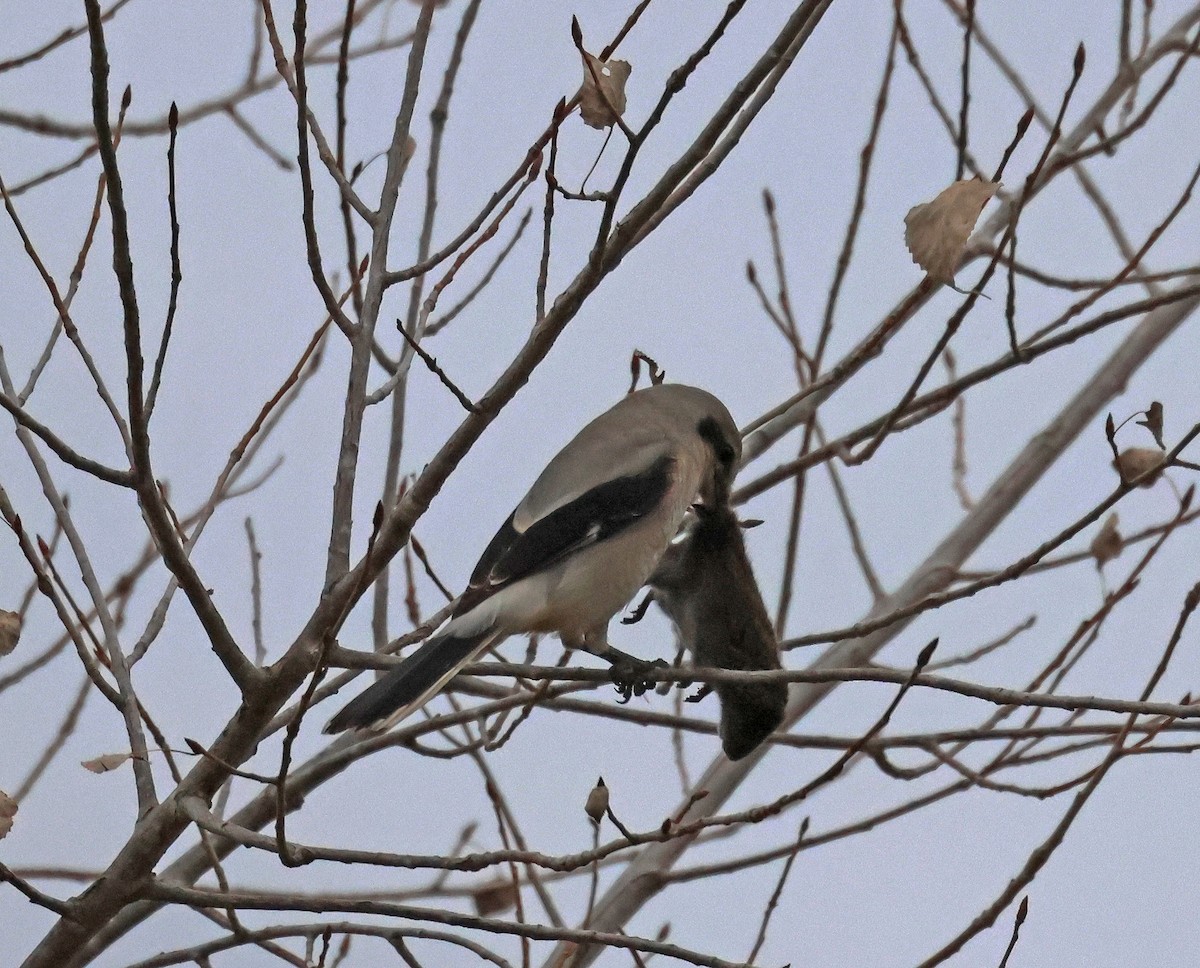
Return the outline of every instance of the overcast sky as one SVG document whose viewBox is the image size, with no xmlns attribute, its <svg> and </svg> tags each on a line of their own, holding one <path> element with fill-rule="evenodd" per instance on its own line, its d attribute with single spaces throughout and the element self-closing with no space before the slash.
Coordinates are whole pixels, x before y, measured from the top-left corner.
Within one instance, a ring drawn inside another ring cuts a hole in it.
<svg viewBox="0 0 1200 968">
<path fill-rule="evenodd" d="M 483 546 L 549 457 L 585 422 L 625 392 L 634 347 L 657 359 L 671 380 L 700 384 L 721 396 L 743 426 L 795 390 L 789 355 L 744 280 L 747 258 L 768 278 L 771 256 L 759 193 L 770 187 L 778 202 L 795 311 L 809 341 L 819 329 L 891 28 L 891 3 L 836 0 L 777 93 L 720 171 L 599 288 L 516 399 L 482 438 L 415 529 L 442 578 L 459 589 Z M 178 197 L 184 279 L 154 432 L 157 469 L 179 510 L 203 500 L 232 445 L 290 368 L 324 314 L 304 259 L 299 185 L 219 112 L 179 132 Z M 975 790 L 872 833 L 799 855 L 760 964 L 911 966 L 958 932 L 1003 888 L 1067 804 Z M 1114 770 L 1035 883 L 1014 965 L 1194 965 L 1197 765 L 1186 756 L 1127 759 Z M 593 49 L 615 34 L 630 4 L 484 0 L 451 108 L 434 244 L 449 240 L 514 168 L 560 98 L 576 90 L 581 69 L 568 32 L 573 11 Z M 322 368 L 258 460 L 286 459 L 265 487 L 220 512 L 194 557 L 237 635 L 250 641 L 249 573 L 243 519 L 252 515 L 261 547 L 267 656 L 277 658 L 308 617 L 324 576 L 330 497 L 348 353 L 334 337 Z M 608 781 L 618 815 L 633 829 L 655 828 L 680 799 L 669 734 L 549 712 L 534 715 L 492 763 L 531 844 L 547 852 L 584 850 L 592 836 L 579 806 L 598 774 Z M 390 751 L 361 762 L 313 794 L 288 829 L 299 841 L 390 850 L 446 851 L 466 821 L 479 820 L 478 847 L 499 846 L 478 774 L 470 764 Z M 903 215 L 954 179 L 955 151 L 903 56 L 899 60 L 855 260 L 843 293 L 828 356 L 838 360 L 922 277 L 903 247 Z M 254 7 L 248 0 L 132 1 L 108 27 L 113 99 L 133 84 L 132 120 L 154 119 L 237 88 L 246 72 Z M 85 774 L 78 762 L 128 745 L 119 716 L 94 696 L 60 758 L 26 801 L 0 851 L 4 864 L 103 868 L 128 836 L 135 804 L 131 773 Z M 885 587 L 896 587 L 964 514 L 951 486 L 952 441 L 948 414 L 889 441 L 869 464 L 843 470 L 874 563 Z M 1035 614 L 1035 629 L 965 674 L 989 683 L 1022 686 L 1100 603 L 1100 581 L 1088 562 L 980 595 L 913 623 L 881 658 L 906 665 L 934 634 L 948 654 L 981 644 Z M 1067 128 L 1113 77 L 1120 3 L 979 0 L 979 22 L 1049 110 L 1058 103 L 1080 40 L 1089 53 Z M 1129 331 L 1128 322 L 1070 352 L 1008 374 L 967 396 L 968 487 L 981 494 Z M 1200 84 L 1193 64 L 1143 133 L 1089 167 L 1135 245 L 1167 214 L 1200 158 Z M 1063 690 L 1132 697 L 1150 672 L 1200 568 L 1200 537 L 1184 532 L 1168 543 Z M 534 206 L 530 227 L 491 285 L 430 347 L 469 396 L 485 391 L 523 341 L 534 318 L 542 183 L 517 207 Z M 174 744 L 213 737 L 236 707 L 234 693 L 180 599 L 136 677 L 139 691 Z M 779 870 L 774 865 L 720 880 L 682 884 L 648 905 L 627 928 L 650 937 L 668 920 L 676 943 L 733 959 L 745 958 Z M 825 473 L 811 474 L 789 635 L 852 624 L 871 606 Z M 1115 485 L 1100 419 L 1056 464 L 971 563 L 1005 565 L 1097 503 Z M 627 196 L 639 198 L 769 41 L 793 5 L 755 0 L 689 84 L 646 149 Z M 1123 262 L 1089 200 L 1064 176 L 1021 217 L 1020 258 L 1059 275 L 1108 276 Z M 164 317 L 169 277 L 165 137 L 128 137 L 120 148 L 143 314 Z M 13 791 L 54 733 L 82 675 L 70 651 L 0 698 L 0 789 Z M 656 0 L 620 50 L 632 63 L 627 117 L 644 119 L 669 72 L 708 32 L 724 5 L 700 0 Z M 944 290 L 869 370 L 821 411 L 830 436 L 876 416 L 898 398 L 962 297 Z M 19 385 L 42 348 L 54 310 L 8 219 L 0 224 L 0 345 Z M 0 110 L 85 125 L 91 114 L 86 40 L 73 42 L 27 68 L 0 74 Z M 61 344 L 29 408 L 87 454 L 120 465 L 120 441 L 71 349 Z M 103 582 L 135 560 L 146 535 L 131 495 L 67 472 L 52 461 Z M 51 272 L 63 287 L 87 225 L 98 168 L 96 159 L 15 203 Z M 1118 420 L 1158 399 L 1166 405 L 1168 443 L 1196 421 L 1200 328 L 1189 320 L 1112 405 Z M 356 61 L 349 90 L 349 158 L 370 159 L 390 138 L 408 52 L 402 48 Z M 419 151 L 398 203 L 392 264 L 412 261 L 421 209 L 429 112 L 463 2 L 454 0 L 436 16 L 414 132 Z M 112 386 L 122 389 L 124 359 L 105 218 L 72 314 Z M 948 782 L 946 777 L 902 783 L 864 763 L 806 806 L 817 833 Z M 970 148 L 986 170 L 994 167 L 1024 105 L 979 49 L 974 52 Z M 313 890 L 418 884 L 404 873 L 316 865 L 288 872 L 261 853 L 229 862 L 235 883 Z M 423 368 L 410 385 L 403 471 L 418 472 L 462 418 L 457 402 Z M 941 2 L 909 3 L 911 30 L 941 94 L 956 111 L 961 32 Z M 34 47 L 83 18 L 75 0 L 3 4 L 0 61 Z M 749 503 L 744 513 L 768 522 L 748 537 L 758 577 L 774 607 L 792 490 L 785 486 Z M 0 173 L 10 187 L 72 157 L 85 142 L 0 128 Z M 828 762 L 827 754 L 783 748 L 770 754 L 729 806 L 746 807 L 796 788 Z M 999 275 L 952 345 L 963 371 L 1005 352 L 1004 289 Z M 162 913 L 96 961 L 114 967 L 215 933 L 200 917 Z M 54 519 L 15 434 L 0 435 L 0 478 L 30 531 L 50 535 Z M 846 686 L 801 724 L 803 733 L 854 734 L 876 718 L 891 690 Z M 595 211 L 560 201 L 549 287 L 557 293 L 578 271 L 595 231 Z M 912 694 L 890 727 L 897 733 L 975 724 L 988 712 L 981 704 Z M 26 953 L 52 921 L 7 888 L 0 889 L 1 963 Z M 368 413 L 357 517 L 361 546 L 382 479 L 390 406 Z M 246 118 L 283 157 L 295 155 L 294 106 L 278 86 L 242 105 Z M 1199 262 L 1200 217 L 1185 210 L 1146 260 L 1159 271 Z M 802 818 L 797 811 L 686 856 L 686 863 L 789 841 Z M 563 128 L 558 175 L 576 188 L 604 139 L 574 118 Z M 1017 327 L 1029 334 L 1075 297 L 1021 284 Z M 1121 504 L 1125 531 L 1169 517 L 1175 498 L 1163 483 Z M 17 653 L 0 660 L 1 677 L 57 634 L 48 604 L 36 602 Z M 16 608 L 28 569 L 8 534 L 0 536 L 0 608 Z M 613 640 L 646 656 L 670 653 L 670 630 L 659 616 Z M 327 266 L 343 262 L 335 195 L 323 180 L 317 191 Z M 953 964 L 996 965 L 1008 939 L 1011 911 Z M 1157 696 L 1171 701 L 1196 686 L 1194 630 Z M 136 640 L 166 580 L 155 568 L 129 610 L 126 637 Z M 362 27 L 361 40 L 403 32 L 417 8 L 401 1 Z M 394 287 L 380 317 L 380 335 L 394 353 L 408 293 Z M 333 69 L 312 69 L 313 107 L 332 131 Z M 1036 127 L 1014 157 L 1004 181 L 1017 186 L 1046 142 Z M 693 777 L 718 753 L 715 737 L 686 739 Z M 348 621 L 341 643 L 369 648 L 369 609 Z M 361 940 L 348 965 L 389 964 L 387 947 Z M 1192 4 L 1158 0 L 1152 30 L 1163 31 Z M 1055 762 L 1028 780 L 1053 783 L 1095 761 Z M 795 455 L 796 434 L 755 465 L 748 477 Z M 312 3 L 313 33 L 335 24 L 340 4 Z M 314 717 L 297 744 L 297 758 L 323 749 Z M 610 144 L 590 185 L 613 178 L 620 153 Z M 486 254 L 443 297 L 449 306 L 477 279 Z M 428 965 L 471 964 L 442 948 L 425 950 Z M 397 594 L 390 623 L 394 635 L 408 628 Z M 418 589 L 427 613 L 441 602 L 424 579 Z M 362 179 L 369 198 L 383 169 L 376 161 Z M 268 963 L 243 951 L 214 965 Z M 1127 551 L 1109 581 L 1120 581 L 1136 559 Z M 275 768 L 276 746 L 249 767 Z M 75 886 L 45 881 L 45 890 L 66 896 Z M 234 805 L 255 791 L 235 784 Z"/>
</svg>

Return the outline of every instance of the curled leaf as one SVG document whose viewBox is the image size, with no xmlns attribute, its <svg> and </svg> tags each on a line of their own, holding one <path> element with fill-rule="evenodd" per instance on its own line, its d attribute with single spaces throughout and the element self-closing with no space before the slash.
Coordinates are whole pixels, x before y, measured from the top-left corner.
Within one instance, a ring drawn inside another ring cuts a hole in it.
<svg viewBox="0 0 1200 968">
<path fill-rule="evenodd" d="M 0 657 L 12 652 L 18 643 L 21 630 L 21 619 L 19 614 L 15 612 L 0 610 Z"/>
<path fill-rule="evenodd" d="M 497 879 L 483 884 L 472 893 L 472 900 L 478 916 L 487 917 L 502 913 L 514 907 L 516 902 L 516 892 L 512 881 L 508 879 Z"/>
<path fill-rule="evenodd" d="M 589 793 L 585 802 L 585 811 L 594 824 L 599 824 L 609 807 L 609 791 L 601 777 Z"/>
<path fill-rule="evenodd" d="M 1117 513 L 1113 512 L 1106 519 L 1100 530 L 1093 539 L 1089 547 L 1096 564 L 1097 570 L 1102 569 L 1106 563 L 1120 556 L 1124 549 L 1124 539 L 1118 529 L 1119 518 Z"/>
<path fill-rule="evenodd" d="M 18 809 L 17 801 L 12 798 L 2 791 L 0 791 L 0 839 L 3 839 L 9 832 L 13 825 L 13 820 Z"/>
<path fill-rule="evenodd" d="M 580 113 L 584 123 L 593 128 L 601 129 L 613 126 L 623 116 L 626 106 L 625 86 L 632 69 L 630 62 L 619 60 L 602 61 L 581 48 L 584 65 L 584 80 L 578 94 Z"/>
<path fill-rule="evenodd" d="M 954 182 L 931 201 L 914 206 L 905 217 L 905 242 L 913 260 L 937 282 L 953 285 L 955 271 L 962 258 L 966 245 L 984 206 L 998 191 L 1000 184 L 975 178 Z"/>
<path fill-rule="evenodd" d="M 1133 447 L 1121 452 L 1113 463 L 1123 482 L 1128 482 L 1163 466 L 1167 455 L 1163 450 L 1156 448 L 1147 448 Z M 1152 486 L 1159 477 L 1159 473 L 1152 473 L 1138 485 L 1144 488 Z"/>
<path fill-rule="evenodd" d="M 634 392 L 640 380 L 642 362 L 648 366 L 651 385 L 657 386 L 665 380 L 665 370 L 661 369 L 656 361 L 638 349 L 634 349 L 631 358 L 631 383 L 628 393 Z"/>
<path fill-rule="evenodd" d="M 114 753 L 100 756 L 90 760 L 83 761 L 81 765 L 92 773 L 101 774 L 117 769 L 133 757 L 131 753 Z"/>
<path fill-rule="evenodd" d="M 1136 423 L 1147 428 L 1151 433 L 1158 447 L 1165 450 L 1165 445 L 1163 441 L 1163 431 L 1164 409 L 1162 403 L 1154 400 L 1146 412 L 1144 419 L 1136 421 Z"/>
</svg>

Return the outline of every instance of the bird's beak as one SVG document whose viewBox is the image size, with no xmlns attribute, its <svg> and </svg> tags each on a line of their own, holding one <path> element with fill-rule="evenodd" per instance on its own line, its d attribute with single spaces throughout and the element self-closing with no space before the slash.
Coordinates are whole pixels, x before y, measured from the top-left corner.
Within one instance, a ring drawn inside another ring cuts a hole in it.
<svg viewBox="0 0 1200 968">
<path fill-rule="evenodd" d="M 702 503 L 709 507 L 719 507 L 728 504 L 732 487 L 732 482 L 735 471 L 724 467 L 718 462 L 714 461 L 710 470 L 702 483 L 699 494 Z"/>
</svg>

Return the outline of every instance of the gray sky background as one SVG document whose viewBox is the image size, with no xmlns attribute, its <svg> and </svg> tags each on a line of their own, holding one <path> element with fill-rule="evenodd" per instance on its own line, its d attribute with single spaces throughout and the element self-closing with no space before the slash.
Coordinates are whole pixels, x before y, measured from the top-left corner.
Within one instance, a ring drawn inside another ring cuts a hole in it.
<svg viewBox="0 0 1200 968">
<path fill-rule="evenodd" d="M 461 587 L 479 551 L 545 462 L 584 422 L 624 393 L 634 346 L 660 361 L 671 380 L 698 383 L 720 395 L 743 425 L 794 391 L 790 360 L 743 278 L 748 257 L 769 280 L 770 253 L 759 192 L 776 193 L 796 311 L 809 341 L 815 337 L 846 220 L 891 25 L 890 3 L 837 0 L 768 106 L 723 168 L 600 287 L 530 382 L 465 460 L 416 530 L 448 585 Z M 299 186 L 219 114 L 179 132 L 178 171 L 184 281 L 154 434 L 157 466 L 180 510 L 201 501 L 233 444 L 293 363 L 324 313 L 304 262 Z M 910 966 L 937 949 L 996 895 L 1065 810 L 1065 803 L 975 791 L 863 836 L 799 855 L 760 964 Z M 1115 769 L 1030 890 L 1031 911 L 1012 965 L 1195 964 L 1196 764 L 1184 756 L 1127 759 Z M 511 171 L 581 72 L 568 32 L 575 11 L 593 49 L 615 33 L 629 4 L 484 0 L 451 110 L 434 244 L 450 239 Z M 335 335 L 325 364 L 259 460 L 287 457 L 268 485 L 217 515 L 195 557 L 235 631 L 249 641 L 248 563 L 242 519 L 252 514 L 263 554 L 265 634 L 273 660 L 305 621 L 322 581 L 347 352 Z M 655 827 L 680 799 L 668 733 L 540 712 L 493 761 L 530 842 L 547 852 L 584 850 L 592 835 L 579 805 L 599 773 L 612 788 L 614 809 L 631 829 Z M 446 850 L 466 821 L 481 820 L 477 844 L 496 847 L 495 828 L 475 769 L 393 750 L 360 763 L 313 794 L 288 829 L 300 841 L 391 850 Z M 901 54 L 854 266 L 844 289 L 829 354 L 836 361 L 921 277 L 903 246 L 903 214 L 954 179 L 954 150 Z M 113 100 L 132 82 L 131 119 L 152 118 L 238 86 L 247 66 L 253 7 L 247 0 L 133 1 L 108 28 Z M 26 802 L 0 852 L 5 864 L 103 867 L 128 836 L 134 803 L 131 773 L 85 774 L 78 761 L 126 747 L 122 723 L 107 704 L 93 697 L 63 755 Z M 884 585 L 895 587 L 963 514 L 951 487 L 949 415 L 892 439 L 870 463 L 843 473 Z M 1088 563 L 994 590 L 914 623 L 881 658 L 906 665 L 934 634 L 947 654 L 969 649 L 1037 613 L 1037 627 L 968 675 L 993 684 L 1022 685 L 1101 602 L 1095 570 Z M 1089 54 L 1068 127 L 1113 76 L 1120 3 L 979 0 L 979 20 L 1049 109 L 1057 104 L 1081 39 Z M 1070 352 L 1006 375 L 967 396 L 970 487 L 980 494 L 1130 329 L 1128 322 Z M 1200 83 L 1192 65 L 1143 134 L 1089 166 L 1137 245 L 1173 205 L 1197 162 Z M 1200 562 L 1200 536 L 1184 532 L 1169 544 L 1063 689 L 1075 693 L 1133 696 L 1156 661 Z M 528 192 L 534 222 L 488 290 L 430 348 L 469 395 L 489 387 L 533 323 L 543 182 Z M 213 737 L 234 707 L 234 693 L 181 600 L 137 675 L 138 690 L 174 742 Z M 778 873 L 776 866 L 674 888 L 647 906 L 627 928 L 650 937 L 668 920 L 676 943 L 734 959 L 746 956 Z M 789 634 L 850 624 L 870 606 L 824 473 L 812 474 Z M 1101 499 L 1115 483 L 1098 420 L 978 553 L 974 566 L 1007 564 Z M 689 84 L 647 147 L 627 197 L 638 198 L 772 37 L 792 5 L 756 0 Z M 1090 277 L 1114 273 L 1123 261 L 1075 182 L 1064 176 L 1021 217 L 1020 257 L 1052 272 Z M 127 138 L 120 147 L 143 315 L 161 321 L 168 291 L 165 137 Z M 632 63 L 628 117 L 643 119 L 667 75 L 714 23 L 724 5 L 698 0 L 657 0 L 620 50 Z M 12 791 L 50 737 L 82 673 L 67 651 L 23 686 L 0 696 L 0 788 Z M 961 297 L 945 290 L 822 415 L 831 436 L 878 414 L 899 396 Z M 7 218 L 0 226 L 0 344 L 20 383 L 54 322 L 52 307 Z M 86 41 L 75 41 L 28 69 L 0 75 L 0 108 L 85 124 L 90 115 Z M 120 464 L 120 441 L 65 342 L 29 406 L 87 454 Z M 117 576 L 140 552 L 145 533 L 130 494 L 64 472 L 59 476 L 103 580 Z M 1161 399 L 1170 442 L 1196 421 L 1200 330 L 1193 319 L 1143 368 L 1113 408 L 1119 418 Z M 64 284 L 88 219 L 98 166 L 95 161 L 16 202 L 54 277 Z M 402 49 L 356 62 L 350 86 L 350 158 L 369 158 L 389 139 L 408 52 Z M 105 217 L 72 313 L 114 388 L 125 365 Z M 436 19 L 414 132 L 419 150 L 400 197 L 391 264 L 408 264 L 420 217 L 429 111 L 462 4 L 455 0 Z M 895 781 L 865 763 L 805 806 L 817 833 L 947 781 Z M 991 169 L 1024 107 L 979 49 L 975 50 L 970 150 Z M 312 890 L 417 884 L 406 873 L 315 865 L 295 871 L 243 852 L 228 864 L 234 881 Z M 412 377 L 403 470 L 418 471 L 462 417 L 456 401 L 419 366 Z M 941 2 L 908 4 L 913 35 L 944 99 L 956 107 L 961 34 Z M 78 2 L 3 3 L 0 59 L 28 49 L 83 18 Z M 768 521 L 748 538 L 757 573 L 772 607 L 777 593 L 791 487 L 750 502 L 744 513 Z M 867 727 L 890 697 L 891 687 L 843 686 L 801 725 L 804 732 L 846 735 Z M 10 186 L 70 157 L 82 143 L 0 128 L 0 172 Z M 953 343 L 962 371 L 1005 352 L 1004 290 L 998 278 Z M 796 788 L 829 761 L 823 753 L 774 750 L 729 807 L 748 806 Z M 167 912 L 113 948 L 96 964 L 118 966 L 215 931 L 195 915 Z M 0 478 L 31 531 L 49 535 L 53 518 L 14 435 L 0 435 Z M 550 290 L 571 280 L 594 233 L 595 211 L 560 200 Z M 0 890 L 0 965 L 14 963 L 45 933 L 51 918 L 7 889 Z M 976 723 L 983 704 L 911 694 L 890 727 L 905 732 Z M 357 546 L 361 548 L 381 481 L 390 406 L 370 411 L 360 476 Z M 279 87 L 245 104 L 245 114 L 280 153 L 295 155 L 294 106 Z M 1156 271 L 1198 262 L 1200 216 L 1185 210 L 1146 261 Z M 563 127 L 559 178 L 577 186 L 604 138 L 574 118 Z M 1164 483 L 1121 504 L 1124 530 L 1164 519 L 1175 504 Z M 1072 300 L 1022 282 L 1017 327 L 1027 334 Z M 14 608 L 28 569 L 9 535 L 0 536 L 0 608 Z M 37 602 L 18 652 L 0 661 L 0 676 L 56 635 L 50 608 Z M 317 172 L 326 267 L 341 262 L 341 231 L 333 191 Z M 796 811 L 736 835 L 738 850 L 790 841 L 802 815 Z M 614 637 L 641 655 L 667 654 L 671 633 L 659 617 Z M 994 965 L 1008 940 L 1011 911 L 952 964 Z M 1157 697 L 1172 700 L 1196 686 L 1194 629 Z M 135 639 L 165 581 L 157 567 L 135 599 L 126 627 Z M 313 105 L 332 132 L 333 68 L 312 69 Z M 1017 186 L 1045 142 L 1036 126 L 1009 166 L 1006 183 Z M 408 293 L 392 289 L 380 331 L 394 351 Z M 718 750 L 716 739 L 688 737 L 688 763 L 696 776 Z M 342 635 L 343 645 L 369 647 L 368 609 L 359 609 Z M 385 945 L 358 940 L 350 965 L 390 963 Z M 1158 0 L 1152 21 L 1157 34 L 1192 5 Z M 319 751 L 320 710 L 305 727 L 296 755 Z M 342 4 L 312 3 L 313 32 L 335 22 Z M 486 252 L 442 298 L 450 306 L 480 274 Z M 795 455 L 796 434 L 755 465 L 753 474 Z M 592 179 L 599 187 L 616 172 L 615 144 Z M 1050 781 L 1090 766 L 1083 758 L 1046 769 Z M 259 965 L 267 956 L 240 953 L 214 965 Z M 688 853 L 687 864 L 728 852 L 722 843 Z M 411 4 L 394 4 L 393 30 L 416 16 Z M 251 769 L 277 764 L 277 747 L 267 743 Z M 441 947 L 427 964 L 468 964 Z M 440 605 L 435 589 L 421 581 L 425 611 Z M 407 627 L 395 594 L 392 634 Z M 1114 567 L 1118 582 L 1135 559 L 1129 552 Z M 363 178 L 377 187 L 379 162 Z"/>
</svg>

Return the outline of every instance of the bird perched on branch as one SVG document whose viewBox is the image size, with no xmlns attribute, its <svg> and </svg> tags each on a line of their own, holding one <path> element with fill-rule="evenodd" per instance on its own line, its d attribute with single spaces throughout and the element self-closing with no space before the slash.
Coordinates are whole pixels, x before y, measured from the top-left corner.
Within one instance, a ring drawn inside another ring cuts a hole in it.
<svg viewBox="0 0 1200 968">
<path fill-rule="evenodd" d="M 324 729 L 329 734 L 349 729 L 388 728 L 425 703 L 482 650 L 510 635 L 525 632 L 557 632 L 566 646 L 584 649 L 626 669 L 642 664 L 607 644 L 607 624 L 648 579 L 694 501 L 714 504 L 728 489 L 741 454 L 741 437 L 725 405 L 705 390 L 678 384 L 660 384 L 632 393 L 587 425 L 553 458 L 484 551 L 445 628 L 334 715 Z"/>
<path fill-rule="evenodd" d="M 649 579 L 651 594 L 626 622 L 638 621 L 651 599 L 670 617 L 684 646 L 691 650 L 695 666 L 742 671 L 764 671 L 781 669 L 778 642 L 757 585 L 744 544 L 743 527 L 728 501 L 727 485 L 719 484 L 712 502 L 695 506 L 695 520 L 684 538 L 669 547 Z M 722 705 L 719 731 L 724 751 L 731 761 L 741 759 L 754 750 L 782 721 L 787 700 L 786 682 L 716 683 L 714 687 Z M 696 701 L 711 691 L 706 686 L 691 701 Z"/>
</svg>

